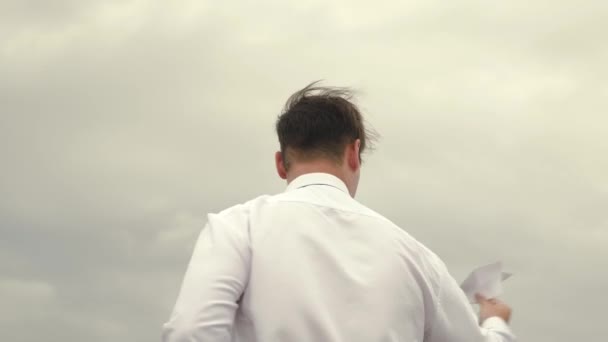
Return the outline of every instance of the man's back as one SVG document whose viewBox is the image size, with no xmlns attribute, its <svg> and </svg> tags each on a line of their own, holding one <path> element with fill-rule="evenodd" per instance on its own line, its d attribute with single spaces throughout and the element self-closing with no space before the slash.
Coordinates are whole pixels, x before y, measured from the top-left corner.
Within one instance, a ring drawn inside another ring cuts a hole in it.
<svg viewBox="0 0 608 342">
<path fill-rule="evenodd" d="M 466 331 L 459 336 L 451 336 L 451 331 L 442 331 L 440 291 L 449 276 L 440 260 L 417 241 L 386 219 L 351 198 L 343 182 L 330 174 L 314 173 L 301 176 L 292 182 L 285 193 L 274 196 L 264 196 L 209 217 L 213 225 L 207 238 L 217 246 L 211 248 L 208 241 L 198 241 L 173 318 L 165 327 L 165 341 L 190 341 L 189 337 L 177 338 L 178 326 L 206 327 L 186 329 L 194 341 L 327 341 L 337 342 L 410 341 L 478 341 L 489 340 L 478 327 L 470 308 L 462 312 L 463 317 L 450 318 L 449 324 L 457 323 Z M 238 271 L 219 279 L 214 288 L 208 288 L 209 275 L 200 271 L 203 267 L 234 270 L 243 267 L 245 272 Z M 216 299 L 201 307 L 184 322 L 189 310 L 205 291 L 209 293 L 216 292 Z M 238 308 L 222 298 L 222 294 L 233 296 L 241 291 Z M 203 258 L 212 253 L 218 265 L 203 265 Z M 456 295 L 457 306 L 465 297 Z M 454 292 L 452 280 L 446 290 Z"/>
<path fill-rule="evenodd" d="M 285 193 L 262 200 L 258 207 L 253 209 L 250 224 L 252 258 L 250 280 L 242 301 L 242 308 L 237 314 L 237 330 L 241 322 L 251 322 L 251 334 L 256 336 L 257 341 L 422 341 L 424 328 L 425 299 L 435 281 L 421 271 L 422 263 L 427 263 L 426 251 L 414 240 L 390 222 L 352 199 L 341 181 L 332 176 L 323 174 L 308 174 L 292 182 Z"/>
</svg>

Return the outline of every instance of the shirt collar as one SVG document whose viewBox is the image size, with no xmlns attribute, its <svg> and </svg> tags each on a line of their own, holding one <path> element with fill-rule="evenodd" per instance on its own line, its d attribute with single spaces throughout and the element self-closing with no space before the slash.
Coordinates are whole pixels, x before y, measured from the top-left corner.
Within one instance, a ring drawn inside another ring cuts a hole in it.
<svg viewBox="0 0 608 342">
<path fill-rule="evenodd" d="M 300 176 L 290 182 L 286 189 L 286 192 L 296 189 L 308 186 L 317 185 L 324 185 L 333 187 L 338 189 L 342 191 L 347 194 L 350 194 L 346 185 L 342 180 L 335 176 L 327 173 L 307 173 Z"/>
</svg>

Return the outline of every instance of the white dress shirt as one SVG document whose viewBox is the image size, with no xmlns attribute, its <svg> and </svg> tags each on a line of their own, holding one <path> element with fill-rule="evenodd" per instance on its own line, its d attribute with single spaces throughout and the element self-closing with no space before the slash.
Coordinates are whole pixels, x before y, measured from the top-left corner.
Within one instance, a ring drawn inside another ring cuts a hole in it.
<svg viewBox="0 0 608 342">
<path fill-rule="evenodd" d="M 222 342 L 233 341 L 252 342 L 299 341 L 322 342 L 421 342 L 451 342 L 514 341 L 515 337 L 502 319 L 495 317 L 487 319 L 480 327 L 475 314 L 467 299 L 440 259 L 398 226 L 351 198 L 345 184 L 335 176 L 322 173 L 311 173 L 299 177 L 290 183 L 285 192 L 274 196 L 262 196 L 248 202 L 208 216 L 208 221 L 197 242 L 171 318 L 163 327 L 163 342 Z"/>
</svg>

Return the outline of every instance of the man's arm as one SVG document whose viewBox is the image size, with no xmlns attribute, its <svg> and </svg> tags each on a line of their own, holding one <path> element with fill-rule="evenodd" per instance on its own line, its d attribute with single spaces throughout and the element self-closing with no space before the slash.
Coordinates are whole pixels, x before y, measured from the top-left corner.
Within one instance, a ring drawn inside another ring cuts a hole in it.
<svg viewBox="0 0 608 342">
<path fill-rule="evenodd" d="M 515 337 L 507 324 L 511 312 L 509 307 L 499 301 L 486 299 L 478 296 L 480 304 L 480 316 L 479 321 L 465 295 L 456 282 L 445 269 L 442 275 L 441 287 L 435 309 L 434 319 L 430 324 L 425 336 L 424 342 L 515 342 Z"/>
<path fill-rule="evenodd" d="M 209 220 L 199 237 L 183 281 L 181 290 L 169 322 L 164 325 L 162 337 L 163 342 L 231 341 L 232 330 L 235 314 L 238 307 L 237 301 L 241 296 L 246 286 L 248 280 L 251 255 L 247 232 L 247 220 L 243 212 L 236 215 L 209 215 Z"/>
</svg>

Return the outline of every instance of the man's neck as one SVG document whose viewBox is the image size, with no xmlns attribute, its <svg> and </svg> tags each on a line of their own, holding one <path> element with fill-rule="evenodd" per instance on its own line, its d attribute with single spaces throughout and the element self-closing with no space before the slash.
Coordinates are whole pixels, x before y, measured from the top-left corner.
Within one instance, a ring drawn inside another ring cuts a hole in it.
<svg viewBox="0 0 608 342">
<path fill-rule="evenodd" d="M 340 179 L 348 185 L 347 181 L 340 166 L 333 164 L 329 162 L 310 162 L 308 163 L 297 163 L 292 166 L 287 174 L 287 180 L 288 184 L 298 177 L 305 174 L 314 173 L 325 173 L 333 175 Z"/>
</svg>

